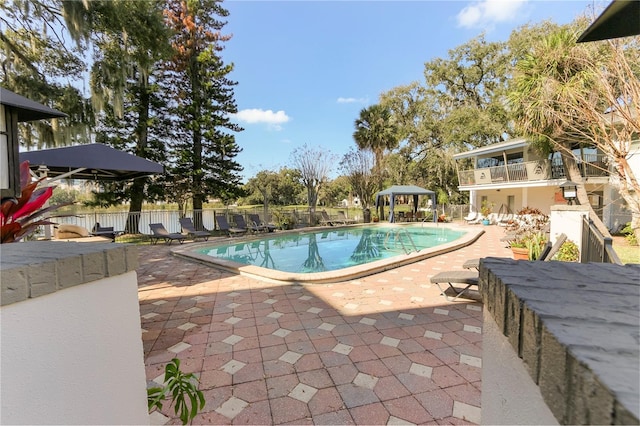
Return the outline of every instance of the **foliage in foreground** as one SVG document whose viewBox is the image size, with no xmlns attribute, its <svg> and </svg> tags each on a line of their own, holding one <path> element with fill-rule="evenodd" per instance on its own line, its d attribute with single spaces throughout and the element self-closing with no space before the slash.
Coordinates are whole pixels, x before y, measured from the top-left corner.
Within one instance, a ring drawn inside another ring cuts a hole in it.
<svg viewBox="0 0 640 426">
<path fill-rule="evenodd" d="M 197 387 L 198 380 L 193 373 L 184 374 L 180 369 L 180 359 L 174 358 L 165 368 L 164 387 L 149 388 L 147 391 L 148 395 L 148 409 L 150 413 L 154 408 L 161 410 L 163 406 L 163 401 L 169 397 L 174 404 L 175 414 L 179 416 L 184 425 L 191 421 L 205 405 L 205 399 L 203 393 Z"/>
<path fill-rule="evenodd" d="M 30 183 L 29 162 L 26 161 L 20 164 L 20 182 L 22 190 L 19 200 L 8 200 L 3 202 L 1 206 L 0 217 L 0 243 L 8 243 L 17 242 L 35 232 L 39 226 L 52 224 L 54 223 L 42 218 L 46 214 L 61 207 L 63 205 L 55 205 L 42 208 L 52 195 L 53 191 L 53 186 L 38 188 L 38 185 L 44 178 Z"/>
</svg>

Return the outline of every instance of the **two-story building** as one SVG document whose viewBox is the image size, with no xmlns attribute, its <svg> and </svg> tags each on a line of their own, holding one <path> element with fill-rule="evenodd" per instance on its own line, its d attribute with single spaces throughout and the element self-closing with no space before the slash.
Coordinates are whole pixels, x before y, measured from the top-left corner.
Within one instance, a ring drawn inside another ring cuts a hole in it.
<svg viewBox="0 0 640 426">
<path fill-rule="evenodd" d="M 526 206 L 540 209 L 544 213 L 549 214 L 551 205 L 566 203 L 560 187 L 567 179 L 559 152 L 543 157 L 530 147 L 528 141 L 523 138 L 518 138 L 453 155 L 459 177 L 459 191 L 470 191 L 470 203 L 473 209 L 478 211 L 484 200 L 494 204 L 494 213 L 514 213 Z M 617 230 L 631 219 L 631 215 L 610 176 L 610 166 L 605 155 L 593 148 L 576 147 L 574 151 L 591 205 L 609 229 Z M 630 155 L 629 160 L 633 165 L 633 170 L 640 171 L 640 141 L 636 141 L 634 146 L 635 155 Z"/>
</svg>

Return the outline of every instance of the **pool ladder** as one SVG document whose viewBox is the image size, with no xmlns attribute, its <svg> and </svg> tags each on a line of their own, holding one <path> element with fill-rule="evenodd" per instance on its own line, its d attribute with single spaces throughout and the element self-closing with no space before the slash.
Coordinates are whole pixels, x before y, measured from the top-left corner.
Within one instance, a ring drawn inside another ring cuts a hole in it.
<svg viewBox="0 0 640 426">
<path fill-rule="evenodd" d="M 410 249 L 412 246 L 414 251 L 416 252 L 420 251 L 417 248 L 410 235 L 406 230 L 397 230 L 393 231 L 388 231 L 385 237 L 384 244 L 385 249 L 389 249 L 387 244 L 391 236 L 393 236 L 396 243 L 396 246 L 399 241 L 405 254 L 409 254 L 413 251 Z M 410 243 L 411 247 L 407 248 L 407 247 L 403 241 L 402 235 L 406 237 Z"/>
</svg>

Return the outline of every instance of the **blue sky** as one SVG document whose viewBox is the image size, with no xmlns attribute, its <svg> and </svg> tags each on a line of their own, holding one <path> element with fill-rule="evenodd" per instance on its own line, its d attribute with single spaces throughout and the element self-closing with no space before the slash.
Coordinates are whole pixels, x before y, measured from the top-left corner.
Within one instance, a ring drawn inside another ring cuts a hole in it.
<svg viewBox="0 0 640 426">
<path fill-rule="evenodd" d="M 222 4 L 230 12 L 224 32 L 233 36 L 222 53 L 224 61 L 236 65 L 230 77 L 236 81 L 235 94 L 239 112 L 234 119 L 246 130 L 236 134 L 236 141 L 243 150 L 236 159 L 244 168 L 243 176 L 246 180 L 262 170 L 276 170 L 291 165 L 291 152 L 305 144 L 330 151 L 337 159 L 333 176 L 338 174 L 337 162 L 355 144 L 352 137 L 355 122 L 361 109 L 378 102 L 379 95 L 395 87 L 423 80 L 424 63 L 437 58 L 446 58 L 449 51 L 484 32 L 489 41 L 506 40 L 513 29 L 525 24 L 550 19 L 558 23 L 567 23 L 594 7 L 602 9 L 603 3 L 596 0 L 547 1 L 517 0 L 437 1 L 257 1 L 229 0 Z"/>
</svg>

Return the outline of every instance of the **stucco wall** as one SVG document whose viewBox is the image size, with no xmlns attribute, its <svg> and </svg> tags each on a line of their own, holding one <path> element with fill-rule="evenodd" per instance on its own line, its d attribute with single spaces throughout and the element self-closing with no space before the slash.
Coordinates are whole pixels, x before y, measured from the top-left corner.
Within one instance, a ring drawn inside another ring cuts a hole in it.
<svg viewBox="0 0 640 426">
<path fill-rule="evenodd" d="M 149 420 L 146 407 L 146 383 L 137 292 L 137 278 L 134 270 L 119 275 L 111 276 L 2 306 L 0 310 L 1 345 L 0 424 L 148 424 Z M 64 243 L 58 243 L 61 251 L 65 250 Z"/>
</svg>

